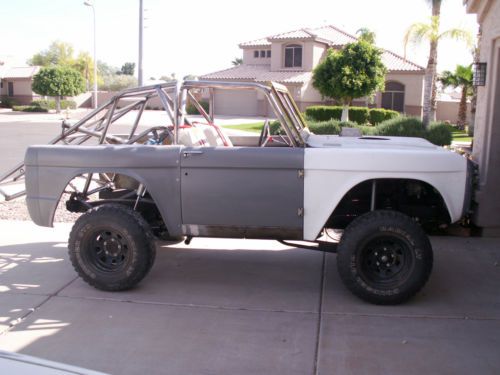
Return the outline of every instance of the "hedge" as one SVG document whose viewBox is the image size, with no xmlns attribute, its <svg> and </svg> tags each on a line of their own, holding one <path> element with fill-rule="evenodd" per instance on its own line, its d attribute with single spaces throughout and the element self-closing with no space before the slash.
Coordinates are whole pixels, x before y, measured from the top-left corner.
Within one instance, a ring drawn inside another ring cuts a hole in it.
<svg viewBox="0 0 500 375">
<path fill-rule="evenodd" d="M 38 106 L 28 105 L 16 105 L 12 106 L 12 111 L 34 112 L 48 112 L 48 110 L 44 108 Z"/>
<path fill-rule="evenodd" d="M 195 106 L 191 103 L 189 103 L 186 108 L 186 110 L 187 114 L 192 115 L 198 115 L 199 113 L 199 112 Z M 198 102 L 207 113 L 209 112 L 209 102 L 207 101 L 202 100 Z"/>
<path fill-rule="evenodd" d="M 35 106 L 49 110 L 57 109 L 56 108 L 56 101 L 51 99 L 50 100 L 40 99 L 39 100 L 35 100 L 31 102 L 30 106 Z M 61 107 L 61 109 L 75 109 L 76 107 L 76 102 L 72 100 L 62 100 L 60 101 Z"/>
<path fill-rule="evenodd" d="M 372 125 L 376 125 L 384 121 L 400 116 L 399 112 L 395 111 L 378 108 L 370 109 L 366 107 L 349 107 L 349 119 L 361 125 L 371 123 Z M 343 107 L 339 106 L 312 106 L 307 108 L 306 109 L 305 114 L 308 119 L 314 121 L 340 120 L 341 118 Z"/>
<path fill-rule="evenodd" d="M 341 122 L 337 120 L 321 121 L 308 121 L 309 128 L 314 134 L 323 135 L 338 135 L 343 127 L 354 127 L 360 129 L 362 134 L 366 136 L 399 136 L 424 138 L 436 145 L 442 146 L 451 144 L 452 136 L 451 127 L 445 123 L 431 123 L 429 129 L 425 129 L 421 120 L 417 118 L 407 117 L 400 117 L 384 121 L 376 126 L 359 125 L 353 122 Z M 272 124 L 276 126 L 280 124 L 277 121 Z"/>
</svg>

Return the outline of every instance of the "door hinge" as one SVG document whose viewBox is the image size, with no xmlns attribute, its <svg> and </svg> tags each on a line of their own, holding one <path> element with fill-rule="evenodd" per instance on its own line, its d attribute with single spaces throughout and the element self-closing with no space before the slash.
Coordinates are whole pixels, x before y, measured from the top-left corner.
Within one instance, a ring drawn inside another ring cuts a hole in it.
<svg viewBox="0 0 500 375">
<path fill-rule="evenodd" d="M 304 215 L 304 208 L 298 208 L 297 213 L 297 214 L 299 217 L 303 217 Z"/>
<path fill-rule="evenodd" d="M 305 173 L 303 169 L 299 169 L 298 172 L 298 178 L 302 178 L 300 179 L 304 178 L 304 175 Z"/>
</svg>

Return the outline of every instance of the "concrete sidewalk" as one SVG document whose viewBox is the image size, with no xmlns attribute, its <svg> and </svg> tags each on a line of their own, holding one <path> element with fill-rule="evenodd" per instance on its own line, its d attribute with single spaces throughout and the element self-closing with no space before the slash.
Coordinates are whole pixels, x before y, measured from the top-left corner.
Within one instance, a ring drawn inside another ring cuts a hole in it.
<svg viewBox="0 0 500 375">
<path fill-rule="evenodd" d="M 51 229 L 37 227 L 28 222 L 2 221 L 0 226 L 0 348 L 115 374 L 443 374 L 500 374 L 500 239 L 434 237 L 435 265 L 430 281 L 422 293 L 406 305 L 387 307 L 369 305 L 352 296 L 342 285 L 337 274 L 335 255 L 290 248 L 271 241 L 194 239 L 190 246 L 178 245 L 159 247 L 155 266 L 139 287 L 129 292 L 107 293 L 95 290 L 77 278 L 67 258 L 66 242 L 70 226 L 64 224 Z"/>
</svg>

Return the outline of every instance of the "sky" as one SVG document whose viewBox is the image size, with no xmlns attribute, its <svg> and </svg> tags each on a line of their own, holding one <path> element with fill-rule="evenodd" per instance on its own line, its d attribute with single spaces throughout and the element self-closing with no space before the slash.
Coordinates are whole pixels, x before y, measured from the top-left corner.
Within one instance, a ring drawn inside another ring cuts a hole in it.
<svg viewBox="0 0 500 375">
<path fill-rule="evenodd" d="M 403 55 L 403 35 L 410 24 L 429 21 L 430 9 L 425 0 L 327 0 L 308 0 L 303 3 L 279 0 L 251 0 L 247 1 L 227 0 L 143 0 L 145 9 L 144 52 L 144 79 L 175 73 L 178 78 L 188 74 L 198 75 L 229 68 L 233 59 L 242 56 L 242 52 L 238 47 L 238 43 L 306 27 L 311 28 L 331 24 L 353 34 L 360 28 L 365 27 L 375 32 L 377 37 L 377 45 Z M 92 9 L 84 5 L 82 0 L 0 0 L 0 59 L 9 59 L 20 65 L 37 52 L 46 49 L 52 41 L 58 40 L 70 43 L 76 51 L 87 51 L 93 54 L 93 26 Z M 94 0 L 96 19 L 97 43 L 97 60 L 119 67 L 125 62 L 138 62 L 138 34 L 139 0 Z M 466 15 L 462 0 L 444 0 L 442 7 L 442 28 L 463 27 L 477 33 L 476 15 Z M 472 60 L 471 54 L 464 44 L 459 42 L 440 43 L 438 71 L 453 70 L 457 64 L 469 64 Z M 407 58 L 425 67 L 428 54 L 428 45 L 408 49 Z"/>
</svg>

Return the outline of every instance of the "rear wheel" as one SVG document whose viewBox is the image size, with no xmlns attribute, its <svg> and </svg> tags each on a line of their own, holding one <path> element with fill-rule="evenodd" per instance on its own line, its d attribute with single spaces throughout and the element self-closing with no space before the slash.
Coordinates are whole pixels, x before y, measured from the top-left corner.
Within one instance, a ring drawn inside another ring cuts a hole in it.
<svg viewBox="0 0 500 375">
<path fill-rule="evenodd" d="M 346 228 L 338 247 L 338 256 L 337 263 L 340 276 L 347 288 L 354 294 L 366 301 L 377 304 L 396 304 L 404 302 L 413 296 L 424 286 L 428 279 L 432 268 L 433 260 L 432 248 L 428 238 L 421 228 L 409 217 L 398 212 L 381 210 L 371 212 L 361 216 L 355 220 Z"/>
<path fill-rule="evenodd" d="M 132 288 L 143 279 L 152 267 L 155 256 L 155 246 L 152 233 L 148 225 L 138 213 L 126 207 L 117 205 L 104 205 L 92 209 L 80 217 L 75 223 L 71 232 L 68 246 L 70 259 L 76 271 L 84 281 L 98 289 L 109 291 L 118 291 Z"/>
</svg>

